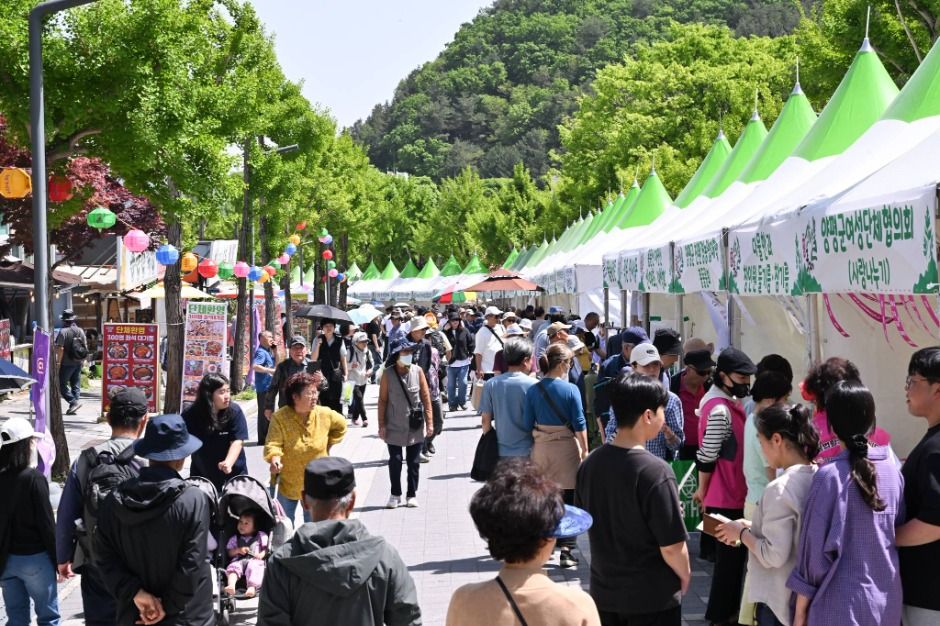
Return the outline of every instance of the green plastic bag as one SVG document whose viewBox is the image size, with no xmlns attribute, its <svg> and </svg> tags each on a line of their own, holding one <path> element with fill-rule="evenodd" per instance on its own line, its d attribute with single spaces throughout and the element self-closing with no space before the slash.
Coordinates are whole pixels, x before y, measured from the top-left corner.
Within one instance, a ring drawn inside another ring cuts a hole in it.
<svg viewBox="0 0 940 626">
<path fill-rule="evenodd" d="M 680 506 L 682 510 L 684 521 L 687 531 L 694 531 L 702 519 L 701 512 L 698 506 L 694 501 L 692 497 L 698 487 L 698 479 L 694 461 L 689 460 L 671 461 L 672 468 L 676 477 L 679 492 Z"/>
</svg>

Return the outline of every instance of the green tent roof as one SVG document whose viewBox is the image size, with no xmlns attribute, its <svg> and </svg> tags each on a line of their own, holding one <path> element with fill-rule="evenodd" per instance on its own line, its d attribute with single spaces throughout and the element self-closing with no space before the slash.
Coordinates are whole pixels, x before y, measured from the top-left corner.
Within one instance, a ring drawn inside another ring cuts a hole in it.
<svg viewBox="0 0 940 626">
<path fill-rule="evenodd" d="M 520 261 L 522 261 L 529 250 L 529 246 L 524 246 L 522 250 L 517 252 L 515 256 L 510 264 L 506 269 L 516 269 L 520 265 Z"/>
<path fill-rule="evenodd" d="M 390 258 L 388 263 L 382 271 L 379 277 L 384 280 L 390 280 L 399 277 L 399 272 L 391 259 Z"/>
<path fill-rule="evenodd" d="M 596 217 L 594 213 L 589 213 L 588 217 L 579 222 L 578 228 L 566 244 L 565 251 L 571 251 L 577 248 L 585 234 L 587 233 Z"/>
<path fill-rule="evenodd" d="M 506 268 L 506 269 L 510 268 L 513 263 L 519 255 L 519 252 L 515 246 L 514 246 L 510 253 L 504 261 L 501 267 Z"/>
<path fill-rule="evenodd" d="M 559 239 L 556 248 L 556 252 L 563 252 L 569 250 L 569 247 L 572 240 L 577 238 L 578 234 L 583 227 L 584 221 L 583 216 L 580 216 L 577 221 L 572 222 Z"/>
<path fill-rule="evenodd" d="M 355 281 L 361 278 L 363 273 L 355 261 L 345 272 L 348 281 Z"/>
<path fill-rule="evenodd" d="M 516 260 L 512 269 L 516 270 L 520 270 L 526 266 L 530 258 L 534 255 L 537 250 L 537 246 L 534 245 L 525 249 Z"/>
<path fill-rule="evenodd" d="M 820 114 L 817 122 L 798 146 L 793 155 L 811 161 L 842 153 L 870 127 L 885 111 L 898 94 L 898 89 L 866 38 L 836 91 Z"/>
<path fill-rule="evenodd" d="M 419 272 L 418 267 L 414 263 L 410 256 L 405 266 L 401 271 L 399 275 L 400 278 L 414 278 L 418 276 Z"/>
<path fill-rule="evenodd" d="M 457 275 L 461 274 L 462 268 L 452 253 L 448 259 L 440 270 L 440 275 L 446 277 Z"/>
<path fill-rule="evenodd" d="M 709 151 L 685 187 L 676 198 L 675 203 L 679 208 L 686 208 L 707 189 L 732 151 L 732 148 L 723 131 L 719 131 L 718 135 Z"/>
<path fill-rule="evenodd" d="M 370 262 L 365 271 L 363 272 L 362 277 L 363 280 L 370 280 L 378 278 L 380 274 L 378 269 L 375 264 L 373 260 L 370 259 Z"/>
<path fill-rule="evenodd" d="M 487 273 L 487 269 L 483 266 L 477 254 L 474 254 L 470 261 L 467 265 L 463 270 L 462 274 L 483 274 Z"/>
<path fill-rule="evenodd" d="M 549 245 L 546 239 L 543 238 L 542 244 L 535 249 L 535 251 L 526 262 L 525 267 L 534 267 L 538 264 L 548 251 Z"/>
<path fill-rule="evenodd" d="M 609 201 L 599 212 L 596 216 L 591 226 L 582 236 L 578 244 L 578 246 L 588 241 L 601 231 L 607 222 L 612 218 L 614 207 L 623 196 L 622 192 L 614 201 Z"/>
<path fill-rule="evenodd" d="M 738 180 L 747 183 L 759 182 L 768 178 L 787 157 L 791 155 L 796 147 L 811 129 L 817 118 L 812 106 L 797 81 L 781 112 L 764 141 L 744 170 Z"/>
<path fill-rule="evenodd" d="M 417 276 L 419 278 L 425 279 L 437 277 L 440 273 L 433 259 L 429 259 Z"/>
<path fill-rule="evenodd" d="M 629 217 L 638 200 L 642 190 L 637 180 L 635 178 L 632 186 L 622 200 L 619 207 L 615 204 L 614 210 L 610 222 L 603 227 L 604 232 L 610 233 L 614 228 L 622 228 L 621 224 Z"/>
<path fill-rule="evenodd" d="M 624 229 L 639 226 L 649 225 L 665 211 L 668 206 L 672 204 L 672 200 L 654 169 L 647 178 L 627 218 L 620 224 L 620 228 Z"/>
<path fill-rule="evenodd" d="M 933 45 L 931 50 L 894 100 L 885 112 L 882 119 L 895 119 L 910 122 L 929 117 L 940 115 L 940 40 Z"/>
<path fill-rule="evenodd" d="M 755 110 L 729 156 L 703 194 L 709 198 L 714 198 L 720 195 L 737 179 L 756 153 L 767 135 L 767 130 L 757 111 Z"/>
</svg>

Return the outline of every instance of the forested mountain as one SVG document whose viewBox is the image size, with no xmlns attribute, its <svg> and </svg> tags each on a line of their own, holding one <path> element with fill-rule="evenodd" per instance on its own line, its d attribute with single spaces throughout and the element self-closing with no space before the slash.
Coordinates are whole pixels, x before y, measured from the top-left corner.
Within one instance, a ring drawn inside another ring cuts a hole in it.
<svg viewBox="0 0 940 626">
<path fill-rule="evenodd" d="M 392 102 L 377 105 L 368 119 L 355 123 L 351 134 L 366 147 L 369 157 L 379 169 L 402 171 L 439 179 L 456 175 L 467 166 L 474 166 L 483 177 L 512 177 L 514 165 L 522 161 L 536 178 L 548 172 L 551 151 L 559 147 L 558 124 L 577 109 L 578 97 L 589 90 L 597 69 L 622 60 L 640 42 L 653 42 L 665 36 L 672 21 L 726 24 L 738 35 L 779 35 L 791 32 L 799 22 L 801 10 L 798 0 L 498 0 L 469 23 L 462 26 L 438 58 L 415 70 L 399 84 Z"/>
</svg>

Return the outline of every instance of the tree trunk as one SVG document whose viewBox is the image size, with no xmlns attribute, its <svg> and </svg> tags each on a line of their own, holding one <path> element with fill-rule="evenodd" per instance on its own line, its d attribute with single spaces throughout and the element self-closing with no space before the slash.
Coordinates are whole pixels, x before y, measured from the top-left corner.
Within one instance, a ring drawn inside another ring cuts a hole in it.
<svg viewBox="0 0 940 626">
<path fill-rule="evenodd" d="M 264 282 L 265 306 L 265 330 L 274 333 L 278 321 L 276 318 L 274 292 L 274 279 Z M 259 237 L 261 245 L 262 260 L 270 260 L 272 256 L 266 216 L 262 214 L 259 220 Z"/>
<path fill-rule="evenodd" d="M 344 233 L 340 239 L 340 266 L 343 272 L 347 272 L 349 267 L 348 258 L 348 233 Z M 338 298 L 338 307 L 345 309 L 347 304 L 347 294 L 348 280 L 338 284 L 338 289 L 339 293 Z"/>
<path fill-rule="evenodd" d="M 182 284 L 179 258 L 175 264 L 166 268 L 164 280 L 165 295 L 167 348 L 166 353 L 166 386 L 163 405 L 163 412 L 168 414 L 181 412 L 184 335 L 184 312 L 182 311 L 181 290 Z M 179 249 L 182 245 L 182 224 L 178 221 L 167 225 L 167 234 L 168 242 Z"/>
<path fill-rule="evenodd" d="M 329 304 L 326 299 L 323 278 L 324 275 L 325 261 L 321 261 L 322 257 L 322 251 L 327 249 L 327 246 L 320 244 L 319 249 L 320 253 L 314 261 L 314 283 L 311 288 L 314 290 L 314 303 L 319 304 Z"/>
<path fill-rule="evenodd" d="M 242 371 L 248 327 L 248 317 L 251 313 L 248 303 L 247 279 L 239 278 L 237 282 L 238 288 L 236 303 L 236 318 L 234 344 L 230 374 L 230 387 L 234 393 L 240 392 L 244 385 L 244 375 Z M 250 181 L 251 177 L 249 157 L 249 149 L 247 141 L 243 151 L 243 175 L 244 183 L 242 220 L 238 236 L 238 249 L 237 258 L 241 260 L 249 258 L 248 251 L 248 233 L 251 217 Z"/>
</svg>

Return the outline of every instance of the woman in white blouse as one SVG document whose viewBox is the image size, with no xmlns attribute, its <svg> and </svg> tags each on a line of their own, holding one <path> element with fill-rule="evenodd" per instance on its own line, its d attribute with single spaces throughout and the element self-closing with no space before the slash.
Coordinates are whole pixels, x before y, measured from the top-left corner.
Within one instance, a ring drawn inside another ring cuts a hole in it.
<svg viewBox="0 0 940 626">
<path fill-rule="evenodd" d="M 786 582 L 796 562 L 803 508 L 816 468 L 811 461 L 819 453 L 819 437 L 808 409 L 802 406 L 773 405 L 764 409 L 754 417 L 758 440 L 769 465 L 783 471 L 766 488 L 751 522 L 742 519 L 726 523 L 718 527 L 717 539 L 727 544 L 743 543 L 749 550 L 748 572 L 750 583 L 749 600 L 755 604 L 757 626 L 791 626 L 790 591 L 787 587 Z"/>
</svg>

